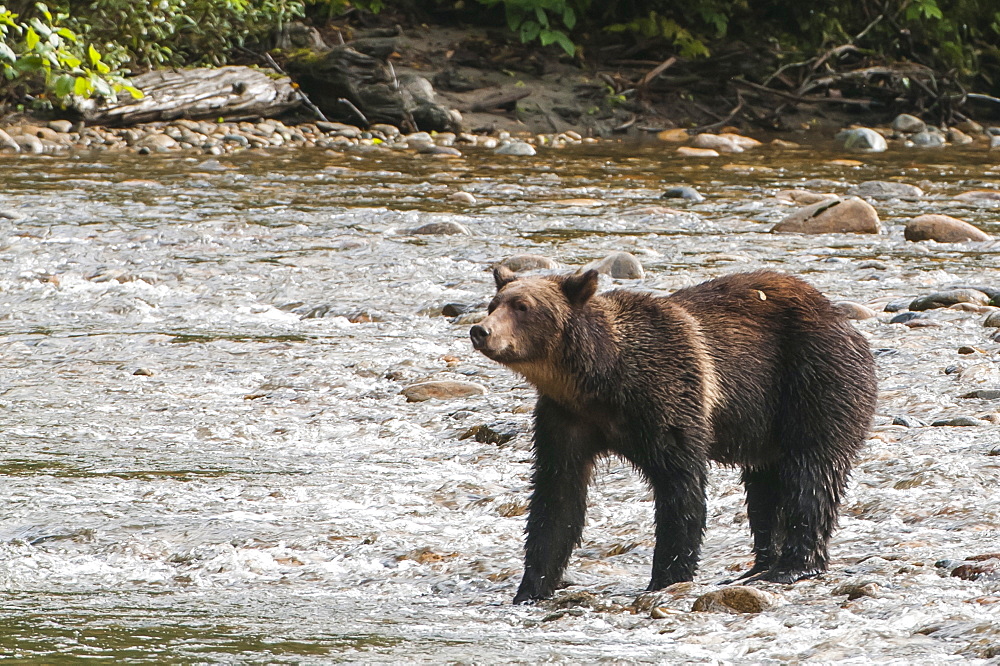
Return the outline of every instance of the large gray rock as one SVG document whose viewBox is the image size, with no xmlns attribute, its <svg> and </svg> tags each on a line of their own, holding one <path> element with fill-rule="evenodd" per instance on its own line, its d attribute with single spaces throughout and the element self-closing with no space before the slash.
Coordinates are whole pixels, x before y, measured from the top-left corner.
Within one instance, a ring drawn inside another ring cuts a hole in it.
<svg viewBox="0 0 1000 666">
<path fill-rule="evenodd" d="M 945 291 L 936 292 L 913 300 L 908 308 L 913 312 L 948 307 L 960 303 L 971 303 L 977 305 L 987 305 L 990 300 L 989 295 L 974 289 L 953 289 Z"/>
<path fill-rule="evenodd" d="M 926 214 L 914 218 L 905 226 L 904 237 L 909 241 L 923 241 L 932 240 L 946 243 L 970 241 L 987 241 L 991 239 L 989 235 L 969 223 L 949 216 L 937 214 Z"/>
<path fill-rule="evenodd" d="M 923 131 L 926 127 L 926 123 L 922 120 L 910 114 L 899 114 L 893 121 L 891 125 L 892 129 L 899 132 L 908 133 L 915 133 Z"/>
<path fill-rule="evenodd" d="M 845 200 L 838 198 L 828 199 L 795 211 L 772 228 L 771 233 L 804 233 L 811 234 L 834 233 L 860 233 L 877 234 L 881 232 L 881 226 L 877 212 L 869 203 L 855 197 Z"/>
<path fill-rule="evenodd" d="M 463 398 L 483 395 L 487 392 L 484 386 L 473 382 L 450 380 L 428 381 L 410 385 L 402 390 L 402 394 L 406 397 L 408 402 L 419 402 L 431 399 L 448 399 Z"/>
<path fill-rule="evenodd" d="M 870 152 L 882 152 L 886 150 L 888 146 L 883 136 L 873 129 L 867 128 L 856 128 L 841 131 L 837 137 L 843 144 L 846 149 Z"/>
<path fill-rule="evenodd" d="M 644 277 L 644 270 L 638 259 L 633 255 L 627 252 L 615 252 L 601 259 L 590 263 L 583 267 L 580 271 L 595 270 L 616 279 L 640 279 Z"/>
</svg>

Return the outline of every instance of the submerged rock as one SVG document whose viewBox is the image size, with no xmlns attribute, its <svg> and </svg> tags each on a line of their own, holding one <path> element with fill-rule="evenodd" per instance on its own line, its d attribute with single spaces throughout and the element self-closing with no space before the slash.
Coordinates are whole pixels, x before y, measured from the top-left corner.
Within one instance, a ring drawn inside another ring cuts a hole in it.
<svg viewBox="0 0 1000 666">
<path fill-rule="evenodd" d="M 848 194 L 856 196 L 876 198 L 893 198 L 914 199 L 922 197 L 925 193 L 918 187 L 913 185 L 891 181 L 865 181 L 848 189 Z"/>
<path fill-rule="evenodd" d="M 774 607 L 778 604 L 779 598 L 773 594 L 757 588 L 746 586 L 731 586 L 703 594 L 695 600 L 692 610 L 698 612 L 751 613 L 759 613 Z"/>
<path fill-rule="evenodd" d="M 525 271 L 536 270 L 554 270 L 559 267 L 559 263 L 552 259 L 543 255 L 531 254 L 518 254 L 503 259 L 499 264 L 516 273 Z"/>
<path fill-rule="evenodd" d="M 913 300 L 908 308 L 912 311 L 922 311 L 940 308 L 945 308 L 960 303 L 971 303 L 985 306 L 990 300 L 987 294 L 973 289 L 953 289 L 945 291 L 936 292 Z"/>
<path fill-rule="evenodd" d="M 444 380 L 440 381 L 430 381 L 413 384 L 404 388 L 401 392 L 406 398 L 408 402 L 419 402 L 431 399 L 449 399 L 470 397 L 487 394 L 486 388 L 480 384 L 472 382 L 452 380 Z"/>
<path fill-rule="evenodd" d="M 872 318 L 876 316 L 875 312 L 866 306 L 850 301 L 841 301 L 834 304 L 835 309 L 849 319 L 856 320 L 863 320 Z"/>
<path fill-rule="evenodd" d="M 734 153 L 739 153 L 744 151 L 743 147 L 729 137 L 713 134 L 703 133 L 695 136 L 691 143 L 692 147 L 704 149 L 711 149 L 719 152 Z"/>
<path fill-rule="evenodd" d="M 925 214 L 914 218 L 905 226 L 904 235 L 906 240 L 915 242 L 931 240 L 947 243 L 970 241 L 990 241 L 990 236 L 976 227 L 966 222 L 946 215 L 934 214 Z"/>
<path fill-rule="evenodd" d="M 667 189 L 659 198 L 679 198 L 697 202 L 700 202 L 704 200 L 704 196 L 699 193 L 697 189 L 689 186 L 680 186 Z"/>
<path fill-rule="evenodd" d="M 581 271 L 591 270 L 592 269 L 616 279 L 640 279 L 644 277 L 644 271 L 642 265 L 636 257 L 628 252 L 615 252 L 602 259 L 592 262 L 583 267 Z"/>
<path fill-rule="evenodd" d="M 441 222 L 431 222 L 409 230 L 407 233 L 418 235 L 469 235 L 470 231 L 465 226 L 453 221 L 443 221 Z"/>
<path fill-rule="evenodd" d="M 700 148 L 688 146 L 679 146 L 676 151 L 676 155 L 687 157 L 720 157 L 719 152 L 713 149 Z"/>
<path fill-rule="evenodd" d="M 946 142 L 945 136 L 939 132 L 933 131 L 921 131 L 911 136 L 910 140 L 914 146 L 925 148 L 934 148 L 944 146 Z"/>
<path fill-rule="evenodd" d="M 877 212 L 869 203 L 855 197 L 843 201 L 840 197 L 821 201 L 794 212 L 778 223 L 772 228 L 771 233 L 805 233 L 810 234 L 833 233 L 860 233 L 877 234 L 881 232 L 881 226 Z"/>
<path fill-rule="evenodd" d="M 522 141 L 513 141 L 502 144 L 493 152 L 498 155 L 523 156 L 532 156 L 536 155 L 536 150 L 532 145 Z"/>
</svg>

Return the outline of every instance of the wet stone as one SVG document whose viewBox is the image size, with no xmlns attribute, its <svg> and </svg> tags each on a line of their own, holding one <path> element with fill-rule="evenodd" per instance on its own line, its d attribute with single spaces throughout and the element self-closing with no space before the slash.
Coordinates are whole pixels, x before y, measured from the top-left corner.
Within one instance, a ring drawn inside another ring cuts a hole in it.
<svg viewBox="0 0 1000 666">
<path fill-rule="evenodd" d="M 741 153 L 744 149 L 737 142 L 728 137 L 706 133 L 702 133 L 695 136 L 690 145 L 696 148 L 715 150 L 719 152 L 734 153 Z"/>
<path fill-rule="evenodd" d="M 994 190 L 974 190 L 961 193 L 953 197 L 957 200 L 969 203 L 981 203 L 1000 202 L 1000 191 Z"/>
<path fill-rule="evenodd" d="M 449 200 L 459 203 L 470 205 L 476 204 L 476 199 L 472 194 L 461 191 L 459 192 L 455 192 L 449 195 Z"/>
<path fill-rule="evenodd" d="M 974 226 L 961 220 L 946 215 L 932 214 L 926 214 L 914 218 L 905 225 L 904 236 L 906 240 L 915 242 L 931 240 L 941 242 L 988 241 L 990 236 Z"/>
<path fill-rule="evenodd" d="M 883 308 L 885 312 L 896 312 L 907 309 L 914 298 L 913 296 L 907 296 L 905 297 L 897 298 L 890 301 Z"/>
<path fill-rule="evenodd" d="M 133 376 L 153 376 L 153 371 L 147 368 L 139 368 L 132 372 Z"/>
<path fill-rule="evenodd" d="M 486 388 L 478 383 L 454 380 L 442 380 L 417 383 L 404 388 L 401 393 L 406 397 L 408 402 L 419 402 L 434 399 L 450 399 L 472 397 L 486 394 Z"/>
<path fill-rule="evenodd" d="M 677 155 L 687 157 L 720 157 L 720 153 L 713 149 L 700 148 L 688 146 L 680 146 L 675 151 Z"/>
<path fill-rule="evenodd" d="M 924 421 L 907 415 L 898 415 L 893 418 L 892 425 L 898 425 L 911 428 L 923 427 L 927 425 Z"/>
<path fill-rule="evenodd" d="M 888 323 L 893 324 L 906 324 L 916 319 L 926 317 L 926 315 L 916 312 L 902 312 L 891 318 Z"/>
<path fill-rule="evenodd" d="M 731 586 L 703 594 L 695 600 L 692 610 L 698 612 L 749 613 L 759 613 L 776 606 L 779 600 L 776 595 L 757 588 L 746 586 Z"/>
<path fill-rule="evenodd" d="M 977 290 L 969 289 L 954 289 L 946 291 L 938 292 L 914 299 L 909 305 L 909 309 L 913 311 L 922 311 L 939 308 L 945 308 L 958 303 L 971 303 L 985 306 L 990 300 L 987 294 Z"/>
<path fill-rule="evenodd" d="M 521 156 L 532 156 L 536 155 L 536 149 L 531 145 L 522 141 L 513 141 L 508 143 L 503 144 L 494 151 L 494 154 L 500 155 Z"/>
<path fill-rule="evenodd" d="M 857 196 L 875 198 L 890 198 L 917 199 L 925 195 L 919 187 L 913 185 L 891 181 L 865 181 L 848 189 L 848 194 Z"/>
<path fill-rule="evenodd" d="M 847 318 L 854 320 L 863 320 L 872 318 L 876 316 L 875 312 L 866 306 L 850 301 L 842 301 L 835 304 L 835 309 Z"/>
<path fill-rule="evenodd" d="M 990 327 L 1000 327 L 1000 311 L 990 313 L 983 322 L 983 326 Z"/>
<path fill-rule="evenodd" d="M 888 146 L 883 136 L 875 130 L 868 128 L 858 128 L 840 131 L 837 135 L 837 139 L 842 142 L 845 148 L 849 150 L 856 150 L 870 152 L 882 152 L 887 150 Z"/>
<path fill-rule="evenodd" d="M 687 186 L 680 186 L 667 189 L 661 196 L 660 198 L 678 198 L 698 202 L 704 201 L 704 196 L 699 193 L 695 188 Z"/>
<path fill-rule="evenodd" d="M 971 399 L 1000 400 L 1000 389 L 977 389 L 961 396 L 962 398 Z"/>
<path fill-rule="evenodd" d="M 442 222 L 434 222 L 425 224 L 415 228 L 410 229 L 407 233 L 418 235 L 469 235 L 470 231 L 465 226 L 453 221 L 444 221 Z"/>
<path fill-rule="evenodd" d="M 645 273 L 641 264 L 635 256 L 627 252 L 616 252 L 585 266 L 580 271 L 595 270 L 612 278 L 619 279 L 642 279 Z"/>
<path fill-rule="evenodd" d="M 971 427 L 987 425 L 990 423 L 984 420 L 968 416 L 959 416 L 948 419 L 942 419 L 932 422 L 931 425 L 935 427 Z"/>
<path fill-rule="evenodd" d="M 945 136 L 938 132 L 928 131 L 921 131 L 911 136 L 910 140 L 914 146 L 925 148 L 934 148 L 944 146 L 946 142 Z"/>
<path fill-rule="evenodd" d="M 516 432 L 507 431 L 501 432 L 487 425 L 486 424 L 474 426 L 459 436 L 458 440 L 463 440 L 472 438 L 477 442 L 487 444 L 501 445 L 510 441 L 516 436 Z"/>
<path fill-rule="evenodd" d="M 775 194 L 775 198 L 803 205 L 811 205 L 829 199 L 835 199 L 839 198 L 836 194 L 830 193 L 823 193 L 806 190 L 780 190 Z"/>
<path fill-rule="evenodd" d="M 794 212 L 776 224 L 772 229 L 771 233 L 801 233 L 810 234 L 833 233 L 861 233 L 878 234 L 882 230 L 877 212 L 870 204 L 856 197 L 844 200 L 837 198 L 822 201 Z"/>
<path fill-rule="evenodd" d="M 923 131 L 926 127 L 926 123 L 922 120 L 910 114 L 899 114 L 893 121 L 891 125 L 892 129 L 899 132 L 908 133 L 915 133 Z"/>
<path fill-rule="evenodd" d="M 499 264 L 516 273 L 519 272 L 535 270 L 555 270 L 559 268 L 559 263 L 552 259 L 543 255 L 531 254 L 519 254 L 503 259 Z"/>
<path fill-rule="evenodd" d="M 831 593 L 836 596 L 846 595 L 849 600 L 853 600 L 863 597 L 876 597 L 880 596 L 882 588 L 877 582 L 869 581 L 862 582 L 851 582 L 845 583 L 835 588 Z"/>
</svg>

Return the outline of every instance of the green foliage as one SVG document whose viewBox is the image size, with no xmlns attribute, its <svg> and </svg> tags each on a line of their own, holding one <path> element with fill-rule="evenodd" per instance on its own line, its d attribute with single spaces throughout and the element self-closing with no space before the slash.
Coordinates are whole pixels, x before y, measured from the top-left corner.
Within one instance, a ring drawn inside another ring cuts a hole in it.
<svg viewBox="0 0 1000 666">
<path fill-rule="evenodd" d="M 527 43 L 537 39 L 544 47 L 556 42 L 568 55 L 574 55 L 576 46 L 565 31 L 572 31 L 576 25 L 578 16 L 586 10 L 590 4 L 590 0 L 478 0 L 482 4 L 489 6 L 503 5 L 508 27 L 519 36 L 522 42 Z"/>
<path fill-rule="evenodd" d="M 92 44 L 86 45 L 73 30 L 61 25 L 68 17 L 64 14 L 52 14 L 45 4 L 37 3 L 35 7 L 36 16 L 26 19 L 0 5 L 0 70 L 4 74 L 0 85 L 0 96 L 8 98 L 16 97 L 18 88 L 31 89 L 43 103 L 65 106 L 73 96 L 87 98 L 97 95 L 114 100 L 118 92 L 125 91 L 140 99 L 143 93 L 128 84 L 126 79 L 107 62 Z"/>
<path fill-rule="evenodd" d="M 687 58 L 708 57 L 709 50 L 703 41 L 693 36 L 691 32 L 683 27 L 673 19 L 660 16 L 655 11 L 651 11 L 648 16 L 639 18 L 627 23 L 619 23 L 608 26 L 606 30 L 610 32 L 630 32 L 641 36 L 647 39 L 657 38 L 665 40 L 677 47 L 679 54 Z M 725 19 L 721 17 L 720 21 L 724 31 Z"/>
</svg>

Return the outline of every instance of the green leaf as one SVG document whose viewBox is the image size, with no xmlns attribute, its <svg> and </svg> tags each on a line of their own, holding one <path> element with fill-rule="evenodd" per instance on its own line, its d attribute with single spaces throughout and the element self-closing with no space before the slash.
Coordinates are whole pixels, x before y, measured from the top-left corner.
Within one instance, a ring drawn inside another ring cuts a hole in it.
<svg viewBox="0 0 1000 666">
<path fill-rule="evenodd" d="M 78 96 L 83 97 L 89 97 L 89 95 L 92 90 L 88 78 L 81 76 L 76 76 L 74 82 L 73 93 Z"/>
<path fill-rule="evenodd" d="M 92 44 L 88 46 L 88 57 L 91 65 L 96 66 L 101 59 L 99 52 L 95 49 Z"/>
<path fill-rule="evenodd" d="M 538 37 L 541 27 L 534 21 L 529 19 L 523 22 L 520 27 L 519 33 L 522 43 L 527 43 L 532 41 Z"/>
<path fill-rule="evenodd" d="M 10 63 L 16 62 L 17 57 L 16 53 L 6 44 L 0 42 L 0 60 L 4 60 Z"/>
<path fill-rule="evenodd" d="M 563 49 L 568 55 L 573 56 L 576 52 L 576 45 L 571 41 L 567 35 L 560 31 L 555 31 L 555 40 Z"/>
<path fill-rule="evenodd" d="M 567 29 L 572 30 L 576 23 L 576 15 L 571 7 L 567 6 L 564 10 L 562 18 L 563 23 Z"/>
<path fill-rule="evenodd" d="M 123 85 L 122 89 L 129 93 L 134 99 L 138 100 L 144 98 L 144 93 L 139 89 L 131 85 Z"/>
<path fill-rule="evenodd" d="M 25 46 L 28 51 L 33 51 L 38 44 L 40 40 L 39 36 L 33 28 L 29 26 L 26 32 L 25 37 Z"/>
<path fill-rule="evenodd" d="M 69 96 L 73 91 L 75 82 L 74 77 L 68 74 L 64 74 L 57 77 L 53 87 L 55 94 L 58 98 L 63 98 Z"/>
<path fill-rule="evenodd" d="M 78 40 L 76 34 L 72 31 L 67 28 L 58 28 L 57 33 L 58 35 L 67 40 L 76 43 Z"/>
<path fill-rule="evenodd" d="M 77 69 L 82 63 L 82 61 L 71 53 L 61 52 L 59 58 L 62 64 L 69 69 Z"/>
<path fill-rule="evenodd" d="M 545 11 L 540 7 L 535 6 L 535 14 L 539 24 L 544 28 L 548 29 L 549 25 L 549 20 L 547 15 Z"/>
</svg>

